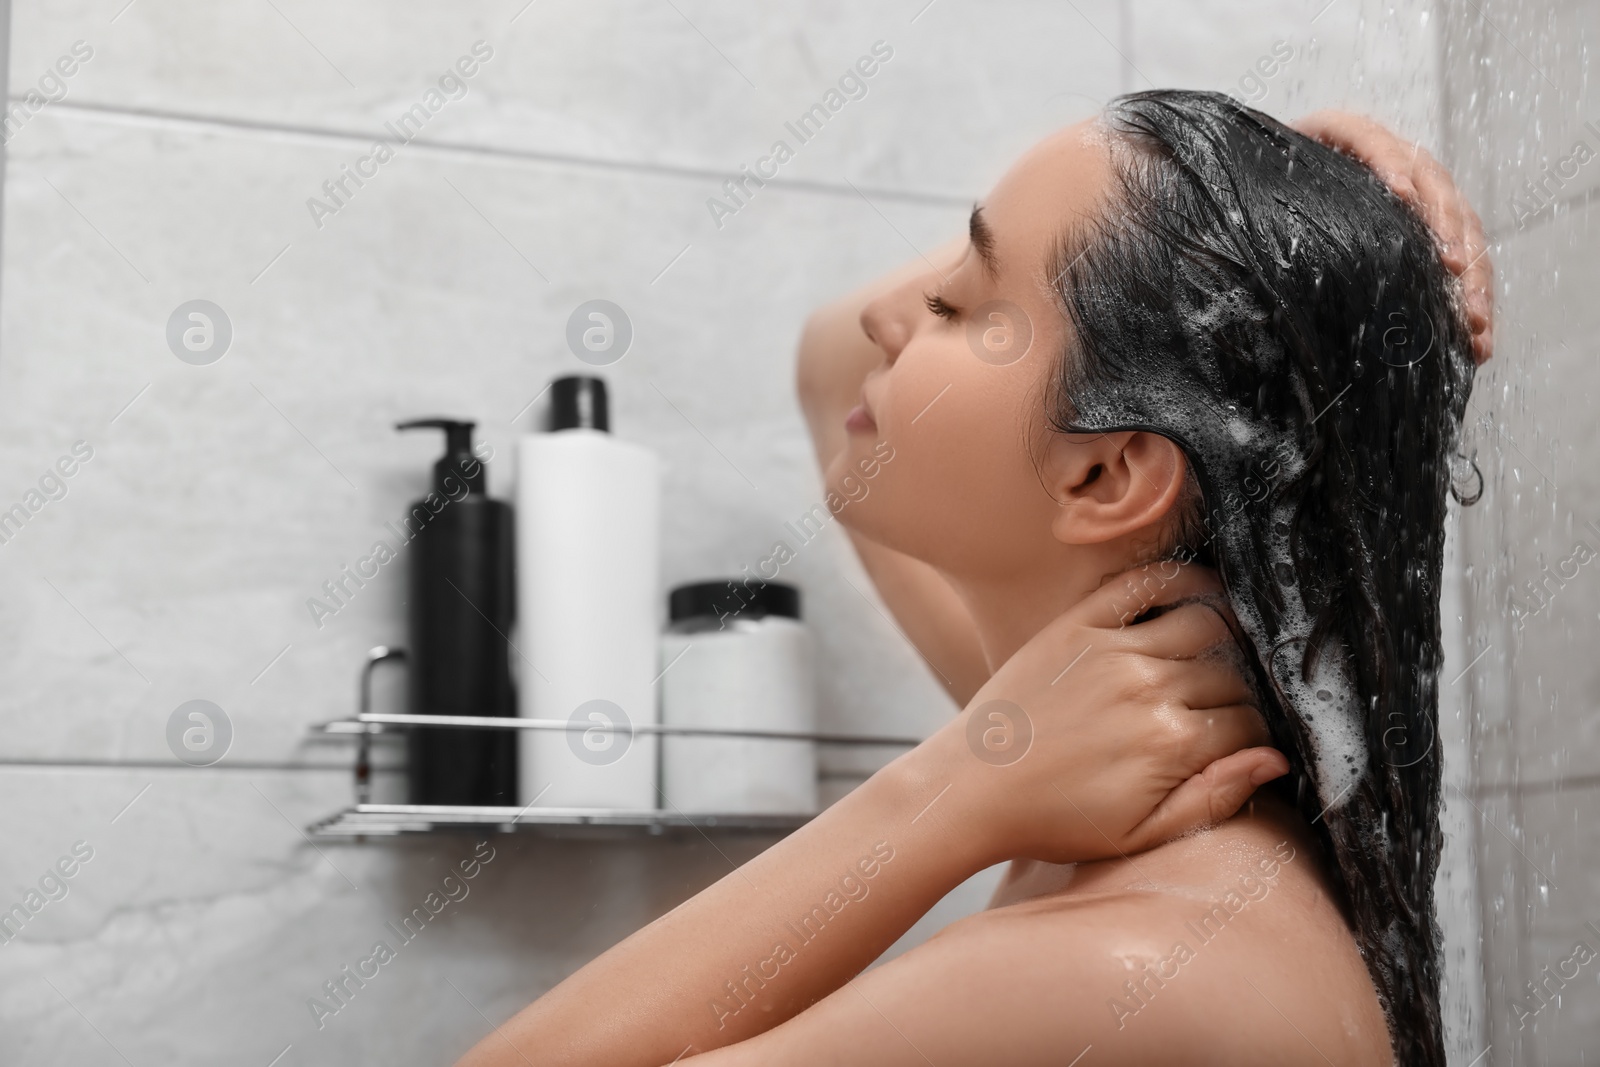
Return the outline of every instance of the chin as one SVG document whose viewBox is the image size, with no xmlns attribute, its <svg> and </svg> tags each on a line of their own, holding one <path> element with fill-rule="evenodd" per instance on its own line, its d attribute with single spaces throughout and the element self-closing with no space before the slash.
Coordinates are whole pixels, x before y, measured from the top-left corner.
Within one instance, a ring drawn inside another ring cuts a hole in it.
<svg viewBox="0 0 1600 1067">
<path fill-rule="evenodd" d="M 831 514 L 847 527 L 874 540 L 884 540 L 879 529 L 883 518 L 880 507 L 886 470 L 893 466 L 896 452 L 887 441 L 879 440 L 869 445 L 864 441 L 852 441 L 849 448 L 834 459 L 826 473 L 826 505 Z"/>
<path fill-rule="evenodd" d="M 944 524 L 930 522 L 920 507 L 910 506 L 903 494 L 904 486 L 872 485 L 863 495 L 858 477 L 854 497 L 847 492 L 849 484 L 830 478 L 827 503 L 836 520 L 853 534 L 896 552 L 931 563 L 941 555 L 939 541 L 944 538 Z"/>
</svg>

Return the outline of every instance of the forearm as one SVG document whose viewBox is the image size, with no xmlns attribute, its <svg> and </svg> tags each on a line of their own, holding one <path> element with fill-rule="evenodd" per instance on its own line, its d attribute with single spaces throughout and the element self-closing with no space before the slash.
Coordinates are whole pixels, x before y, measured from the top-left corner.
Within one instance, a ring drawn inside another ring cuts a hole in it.
<svg viewBox="0 0 1600 1067">
<path fill-rule="evenodd" d="M 909 753 L 781 842 L 590 963 L 509 1021 L 464 1058 L 459 1067 L 489 1067 L 536 1062 L 545 1067 L 570 1064 L 653 1067 L 670 1062 L 689 1049 L 704 1051 L 746 1039 L 784 1021 L 842 985 L 875 959 L 948 892 L 987 864 L 988 858 L 951 819 L 919 816 L 949 783 Z"/>
</svg>

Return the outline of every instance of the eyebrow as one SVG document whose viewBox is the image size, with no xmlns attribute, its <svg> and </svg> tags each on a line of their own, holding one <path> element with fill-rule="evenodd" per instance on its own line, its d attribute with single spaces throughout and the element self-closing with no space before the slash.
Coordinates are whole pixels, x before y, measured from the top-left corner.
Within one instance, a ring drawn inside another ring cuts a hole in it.
<svg viewBox="0 0 1600 1067">
<path fill-rule="evenodd" d="M 993 233 L 983 215 L 981 205 L 975 205 L 969 218 L 969 237 L 972 247 L 977 253 L 987 275 L 993 280 L 998 278 L 1000 267 L 996 253 Z"/>
</svg>

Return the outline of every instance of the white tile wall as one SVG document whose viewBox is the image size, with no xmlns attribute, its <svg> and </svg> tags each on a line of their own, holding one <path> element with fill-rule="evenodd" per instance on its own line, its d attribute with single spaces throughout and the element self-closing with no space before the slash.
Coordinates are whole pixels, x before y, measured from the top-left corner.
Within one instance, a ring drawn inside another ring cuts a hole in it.
<svg viewBox="0 0 1600 1067">
<path fill-rule="evenodd" d="M 400 922 L 476 844 L 472 837 L 448 835 L 387 845 L 306 844 L 297 827 L 345 799 L 344 774 L 147 769 L 77 772 L 10 769 L 0 774 L 5 811 L 48 810 L 53 816 L 19 826 L 9 835 L 3 898 L 7 908 L 80 840 L 94 855 L 68 882 L 67 896 L 47 904 L 16 939 L 0 947 L 0 1046 L 9 1064 L 267 1063 L 292 1044 L 286 1063 L 331 1065 L 375 1062 L 445 1064 L 482 1034 L 480 1010 L 498 1019 L 614 942 L 760 850 L 766 842 L 744 839 L 661 841 L 646 850 L 618 844 L 493 838 L 494 853 L 467 890 L 403 948 L 384 924 Z M 318 1019 L 307 1003 L 342 967 L 370 954 L 380 938 L 399 953 L 332 1018 Z"/>
<path fill-rule="evenodd" d="M 13 105 L 80 39 L 95 52 L 66 82 L 66 98 L 30 115 L 7 144 L 0 334 L 0 506 L 16 501 L 76 439 L 92 443 L 94 457 L 0 555 L 0 810 L 10 814 L 0 894 L 24 887 L 80 837 L 98 849 L 68 894 L 0 953 L 0 1060 L 22 1063 L 265 1063 L 292 1045 L 282 1063 L 444 1063 L 499 1019 L 728 868 L 705 846 L 495 840 L 502 852 L 470 899 L 321 1031 L 304 1002 L 471 844 L 455 838 L 311 849 L 295 828 L 348 800 L 342 750 L 303 741 L 307 724 L 352 711 L 357 666 L 368 645 L 402 640 L 400 570 L 385 574 L 319 631 L 303 604 L 421 491 L 436 445 L 392 433 L 396 418 L 443 411 L 476 417 L 500 456 L 490 486 L 504 495 L 515 417 L 553 374 L 582 370 L 561 342 L 567 313 L 598 295 L 623 304 L 636 324 L 635 349 L 611 371 L 619 430 L 660 450 L 669 470 L 663 563 L 669 583 L 738 570 L 818 495 L 792 389 L 792 345 L 808 308 L 957 231 L 967 206 L 1027 143 L 1146 80 L 1227 89 L 1280 38 L 1302 50 L 1268 82 L 1262 106 L 1287 116 L 1330 104 L 1361 107 L 1431 137 L 1437 72 L 1421 5 L 1122 1 L 860 4 L 814 0 L 787 8 L 554 0 L 427 5 L 37 0 L 15 5 L 10 65 Z M 953 710 L 908 648 L 856 591 L 865 580 L 836 531 L 792 564 L 827 665 L 821 676 L 825 726 L 925 734 Z M 478 38 L 496 51 L 455 102 L 319 230 L 305 202 Z M 753 159 L 879 38 L 896 54 L 774 182 L 719 230 L 705 207 L 724 175 Z M 223 705 L 237 730 L 233 751 L 216 769 L 190 770 L 172 762 L 163 733 L 174 707 L 197 696 Z M 178 303 L 203 296 L 224 307 L 236 332 L 228 356 L 209 368 L 180 364 L 164 346 L 164 325 Z M 984 900 L 993 875 L 975 879 L 899 947 Z M 835 757 L 834 793 L 873 764 Z M 736 862 L 762 843 L 723 845 Z"/>
<path fill-rule="evenodd" d="M 668 462 L 667 571 L 674 582 L 754 562 L 815 491 L 791 391 L 790 350 L 806 309 L 830 293 L 830 280 L 897 259 L 905 245 L 859 197 L 777 192 L 697 249 L 698 181 L 672 176 L 595 172 L 447 152 L 399 159 L 320 231 L 296 227 L 301 193 L 346 156 L 338 144 L 272 141 L 252 132 L 128 123 L 113 115 L 44 112 L 13 145 L 10 320 L 13 358 L 0 372 L 14 418 L 5 430 L 13 483 L 24 487 L 79 436 L 97 447 L 69 490 L 6 546 L 19 575 L 12 657 L 23 685 L 6 697 L 39 726 L 19 732 L 19 755 L 157 757 L 165 751 L 164 721 L 179 701 L 203 695 L 238 718 L 240 757 L 284 759 L 310 722 L 349 711 L 355 670 L 367 645 L 399 639 L 400 562 L 319 629 L 304 603 L 420 496 L 437 441 L 396 436 L 393 420 L 443 409 L 477 415 L 501 457 L 532 416 L 511 422 L 552 375 L 580 368 L 561 340 L 568 311 L 603 293 L 630 308 L 638 339 L 614 372 L 618 430 L 660 448 Z M 219 302 L 234 322 L 233 350 L 210 367 L 181 365 L 164 346 L 164 323 L 173 306 L 199 295 Z M 925 245 L 949 232 L 951 210 L 887 204 L 898 230 Z M 103 728 L 84 737 L 82 722 L 55 714 L 46 695 L 65 684 Z M 146 285 L 95 231 L 100 230 L 152 281 Z M 812 555 L 795 563 L 799 574 L 827 572 Z M 867 708 L 877 698 L 843 693 L 849 707 Z M 901 703 L 915 704 L 917 691 L 900 684 Z M 68 378 L 46 372 L 50 365 L 74 365 Z M 285 242 L 290 250 L 252 283 Z M 509 468 L 490 464 L 501 491 Z M 936 722 L 935 707 L 906 727 Z M 652 285 L 686 243 L 690 251 Z M 24 317 L 24 307 L 64 310 Z"/>
<path fill-rule="evenodd" d="M 860 99 L 850 103 L 783 173 L 842 185 L 843 178 L 905 191 L 940 190 L 970 197 L 995 177 L 1013 155 L 1050 128 L 1088 113 L 1116 89 L 1120 58 L 1100 34 L 1118 32 L 1116 0 L 1053 6 L 1022 0 L 983 4 L 864 5 L 818 0 L 790 7 L 781 21 L 759 7 L 574 0 L 481 0 L 392 16 L 392 6 L 371 0 L 333 7 L 289 0 L 275 5 L 133 6 L 113 24 L 96 5 L 31 5 L 17 11 L 13 91 L 23 90 L 77 39 L 96 51 L 69 84 L 72 104 L 369 135 L 410 106 L 477 39 L 496 50 L 458 99 L 427 126 L 426 139 L 593 162 L 731 172 L 763 151 L 879 39 L 894 50 Z"/>
<path fill-rule="evenodd" d="M 1465 615 L 1469 652 L 1483 657 L 1463 681 L 1475 729 L 1477 831 L 1486 997 L 1480 1023 L 1488 1063 L 1565 1065 L 1592 1062 L 1600 1040 L 1600 989 L 1591 973 L 1561 991 L 1561 1004 L 1524 1028 L 1514 1008 L 1541 969 L 1566 957 L 1597 912 L 1592 873 L 1600 854 L 1590 830 L 1600 767 L 1594 752 L 1600 686 L 1592 652 L 1600 594 L 1592 564 L 1573 563 L 1578 540 L 1600 551 L 1594 465 L 1594 301 L 1596 216 L 1588 203 L 1599 172 L 1589 162 L 1562 181 L 1555 204 L 1526 220 L 1511 198 L 1548 163 L 1558 164 L 1580 136 L 1600 151 L 1600 137 L 1584 126 L 1598 115 L 1587 55 L 1599 40 L 1593 4 L 1558 2 L 1537 4 L 1486 3 L 1446 11 L 1442 40 L 1448 159 L 1492 231 L 1498 286 L 1496 358 L 1480 372 L 1472 400 L 1473 448 L 1488 485 L 1484 500 L 1464 513 L 1462 555 L 1469 588 Z M 1548 574 L 1556 578 L 1546 606 L 1519 622 L 1511 604 L 1538 607 L 1526 588 Z"/>
</svg>

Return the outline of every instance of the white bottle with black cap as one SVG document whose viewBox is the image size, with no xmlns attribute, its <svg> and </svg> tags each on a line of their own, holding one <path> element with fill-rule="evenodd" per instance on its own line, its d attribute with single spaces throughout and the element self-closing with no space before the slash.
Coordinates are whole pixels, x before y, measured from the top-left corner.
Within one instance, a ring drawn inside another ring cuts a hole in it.
<svg viewBox="0 0 1600 1067">
<path fill-rule="evenodd" d="M 666 736 L 663 740 L 663 791 L 669 808 L 687 814 L 810 814 L 818 810 L 817 765 L 813 735 L 816 723 L 811 639 L 800 619 L 800 591 L 786 583 L 738 579 L 695 583 L 674 588 L 669 600 L 670 626 L 662 638 L 661 690 L 663 722 L 672 726 L 783 734 L 783 738 L 720 737 L 695 734 Z"/>
<path fill-rule="evenodd" d="M 612 436 L 605 380 L 573 375 L 552 382 L 548 432 L 525 435 L 517 444 L 516 535 L 519 708 L 522 717 L 566 721 L 581 730 L 520 730 L 520 796 L 540 807 L 651 809 L 659 807 L 657 735 L 631 733 L 628 727 L 659 722 L 653 687 L 658 669 L 660 463 L 649 449 Z"/>
</svg>

